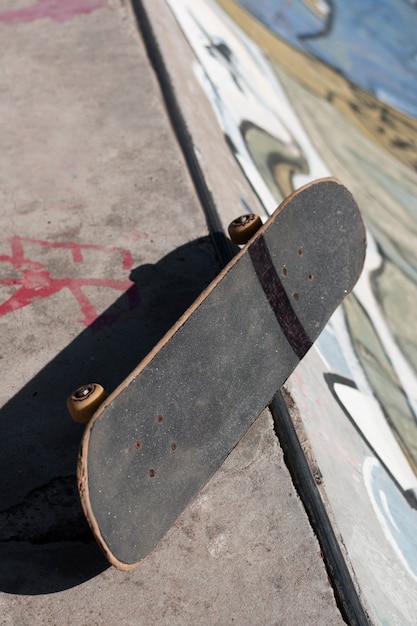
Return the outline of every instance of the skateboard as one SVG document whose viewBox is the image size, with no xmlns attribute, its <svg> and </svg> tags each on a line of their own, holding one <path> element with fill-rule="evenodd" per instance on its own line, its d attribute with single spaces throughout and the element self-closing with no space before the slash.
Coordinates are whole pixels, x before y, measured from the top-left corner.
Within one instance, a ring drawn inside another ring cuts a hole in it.
<svg viewBox="0 0 417 626">
<path fill-rule="evenodd" d="M 174 326 L 130 375 L 99 407 L 87 425 L 81 444 L 78 463 L 78 483 L 82 506 L 93 533 L 110 562 L 121 570 L 130 570 L 149 554 L 187 506 L 212 476 L 311 347 L 333 312 L 356 283 L 363 265 L 366 246 L 365 229 L 356 203 L 349 191 L 335 179 L 322 179 L 294 192 L 255 233 L 254 217 L 242 218 L 231 224 L 230 232 L 248 230 L 252 237 Z M 102 399 L 102 389 L 85 385 L 78 394 L 77 402 L 83 403 L 90 393 Z"/>
</svg>

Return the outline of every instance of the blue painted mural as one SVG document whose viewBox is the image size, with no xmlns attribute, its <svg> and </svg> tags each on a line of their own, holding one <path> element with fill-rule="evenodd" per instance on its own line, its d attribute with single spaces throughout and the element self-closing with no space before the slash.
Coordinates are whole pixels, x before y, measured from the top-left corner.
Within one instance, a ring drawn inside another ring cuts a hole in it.
<svg viewBox="0 0 417 626">
<path fill-rule="evenodd" d="M 417 117 L 417 12 L 415 3 L 405 0 L 322 0 L 263 0 L 238 0 L 240 4 L 278 36 L 305 53 L 313 56 L 334 68 L 353 83 L 370 92 L 383 102 L 413 117 Z"/>
</svg>

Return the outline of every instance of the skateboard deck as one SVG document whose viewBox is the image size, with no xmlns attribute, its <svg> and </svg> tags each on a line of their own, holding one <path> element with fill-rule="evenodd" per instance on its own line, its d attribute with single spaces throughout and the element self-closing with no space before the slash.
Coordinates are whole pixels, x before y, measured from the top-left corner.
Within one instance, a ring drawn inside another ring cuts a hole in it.
<svg viewBox="0 0 417 626">
<path fill-rule="evenodd" d="M 78 482 L 82 504 L 91 529 L 110 562 L 121 570 L 131 570 L 151 551 L 219 467 L 307 352 L 336 308 L 355 285 L 363 266 L 366 244 L 365 229 L 357 206 L 350 192 L 335 179 L 324 179 L 304 187 L 287 198 L 269 219 L 134 371 L 99 408 L 86 428 L 79 453 Z"/>
</svg>

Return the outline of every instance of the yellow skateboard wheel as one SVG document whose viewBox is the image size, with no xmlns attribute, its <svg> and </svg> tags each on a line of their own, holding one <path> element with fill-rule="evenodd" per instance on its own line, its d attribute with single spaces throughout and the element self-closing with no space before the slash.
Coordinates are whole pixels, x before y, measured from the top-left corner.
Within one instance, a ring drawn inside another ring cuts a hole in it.
<svg viewBox="0 0 417 626">
<path fill-rule="evenodd" d="M 96 383 L 91 383 L 80 387 L 73 392 L 67 399 L 67 408 L 73 420 L 78 423 L 87 423 L 91 418 L 94 413 L 107 396 L 106 392 L 102 386 Z"/>
<path fill-rule="evenodd" d="M 231 239 L 235 244 L 240 245 L 246 244 L 262 225 L 262 220 L 257 214 L 248 214 L 246 215 L 242 215 L 231 222 L 228 228 L 229 235 Z"/>
</svg>

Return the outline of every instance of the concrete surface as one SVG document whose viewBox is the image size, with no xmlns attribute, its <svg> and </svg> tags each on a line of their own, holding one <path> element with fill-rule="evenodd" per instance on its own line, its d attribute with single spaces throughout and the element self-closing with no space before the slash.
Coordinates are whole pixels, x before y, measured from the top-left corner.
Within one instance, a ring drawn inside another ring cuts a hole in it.
<svg viewBox="0 0 417 626">
<path fill-rule="evenodd" d="M 1 1 L 0 36 L 3 44 L 0 77 L 2 131 L 0 135 L 0 294 L 1 353 L 2 359 L 0 468 L 2 479 L 0 495 L 0 624 L 44 624 L 342 624 L 315 539 L 287 471 L 267 411 L 258 420 L 210 482 L 153 553 L 134 571 L 127 575 L 107 566 L 82 517 L 75 486 L 76 455 L 83 428 L 72 423 L 66 413 L 65 398 L 75 386 L 93 380 L 103 383 L 110 392 L 142 358 L 219 270 L 198 200 L 164 108 L 158 84 L 151 69 L 129 5 L 115 0 L 71 0 L 61 3 Z"/>
</svg>

